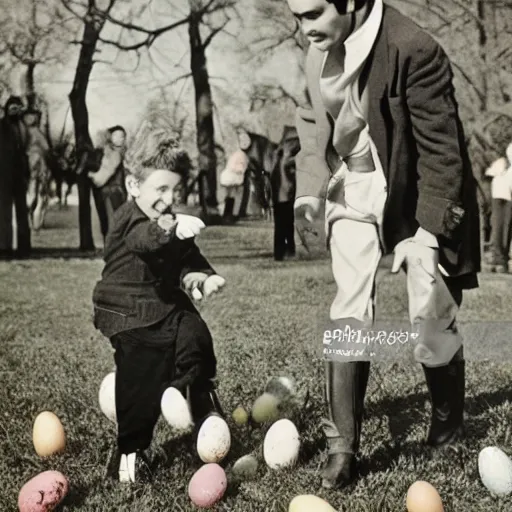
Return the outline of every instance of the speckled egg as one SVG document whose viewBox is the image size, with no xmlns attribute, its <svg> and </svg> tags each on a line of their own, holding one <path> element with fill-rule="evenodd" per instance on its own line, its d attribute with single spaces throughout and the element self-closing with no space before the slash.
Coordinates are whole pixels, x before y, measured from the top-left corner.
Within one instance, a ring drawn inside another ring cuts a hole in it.
<svg viewBox="0 0 512 512">
<path fill-rule="evenodd" d="M 202 461 L 206 463 L 216 463 L 221 461 L 228 453 L 231 446 L 231 437 L 229 428 L 225 420 L 218 416 L 210 416 L 203 423 L 199 431 L 197 441 L 197 452 Z"/>
<path fill-rule="evenodd" d="M 67 494 L 69 487 L 68 481 L 64 475 L 57 471 L 46 471 L 36 476 L 27 482 L 21 489 L 19 493 L 18 502 L 19 512 L 49 512 L 54 510 L 62 501 Z"/>
<path fill-rule="evenodd" d="M 193 476 L 189 483 L 188 489 L 188 493 L 191 500 L 198 508 L 208 508 L 212 506 L 222 499 L 227 488 L 227 477 L 222 467 L 214 463 L 210 463 L 201 467 Z"/>
</svg>

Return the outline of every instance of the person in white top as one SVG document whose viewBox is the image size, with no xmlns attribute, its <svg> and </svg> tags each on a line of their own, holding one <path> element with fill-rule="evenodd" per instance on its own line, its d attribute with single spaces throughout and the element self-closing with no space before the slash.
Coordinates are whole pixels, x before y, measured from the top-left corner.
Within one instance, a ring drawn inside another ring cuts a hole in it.
<svg viewBox="0 0 512 512">
<path fill-rule="evenodd" d="M 500 273 L 504 273 L 508 272 L 509 255 L 512 237 L 512 142 L 507 148 L 505 157 L 500 158 L 492 163 L 490 167 L 486 170 L 485 176 L 492 178 L 491 191 L 492 203 L 491 226 L 491 264 L 493 270 Z"/>
<path fill-rule="evenodd" d="M 414 22 L 380 0 L 287 0 L 290 9 L 310 42 L 305 66 L 311 106 L 297 108 L 296 124 L 301 146 L 296 158 L 297 193 L 294 206 L 297 227 L 311 230 L 311 223 L 325 205 L 325 225 L 337 292 L 330 309 L 330 318 L 334 325 L 371 326 L 374 320 L 375 279 L 381 256 L 395 253 L 392 271 L 406 270 L 410 322 L 419 326 L 420 335 L 414 351 L 415 360 L 423 366 L 432 402 L 432 416 L 426 442 L 432 449 L 457 443 L 463 435 L 465 371 L 461 337 L 455 321 L 464 290 L 478 287 L 477 274 L 480 270 L 480 236 L 476 184 L 470 164 L 453 87 L 451 65 L 441 46 Z M 370 366 L 368 360 L 344 362 L 326 361 L 325 386 L 327 413 L 323 425 L 330 452 L 324 469 L 322 485 L 329 488 L 344 485 L 355 478 L 365 396 Z"/>
</svg>

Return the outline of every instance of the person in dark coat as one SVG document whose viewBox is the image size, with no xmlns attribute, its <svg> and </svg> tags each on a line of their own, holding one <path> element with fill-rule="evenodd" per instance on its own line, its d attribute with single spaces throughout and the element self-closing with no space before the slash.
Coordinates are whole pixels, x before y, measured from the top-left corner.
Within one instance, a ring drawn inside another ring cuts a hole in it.
<svg viewBox="0 0 512 512">
<path fill-rule="evenodd" d="M 12 96 L 7 99 L 4 109 L 4 116 L 0 121 L 0 259 L 9 259 L 13 257 L 13 231 L 12 222 L 13 204 L 16 212 L 17 236 L 17 257 L 27 257 L 31 250 L 31 238 L 28 207 L 26 198 L 30 177 L 30 171 L 27 154 L 28 137 L 26 128 L 23 122 L 23 103 L 20 97 Z"/>
<path fill-rule="evenodd" d="M 145 452 L 150 446 L 154 428 L 161 413 L 161 400 L 166 388 L 174 387 L 190 409 L 191 420 L 197 427 L 213 415 L 224 415 L 215 391 L 216 361 L 211 334 L 189 296 L 207 296 L 219 290 L 225 283 L 201 253 L 193 238 L 205 227 L 200 219 L 187 215 L 174 215 L 172 211 L 174 193 L 184 177 L 176 172 L 185 154 L 162 140 L 156 155 L 132 168 L 127 178 L 127 189 L 134 200 L 123 203 L 114 214 L 112 224 L 106 239 L 104 254 L 105 266 L 93 293 L 94 324 L 111 343 L 115 350 L 116 374 L 116 406 L 118 427 L 119 479 L 123 482 L 133 482 L 141 479 L 140 471 L 149 465 Z"/>
<path fill-rule="evenodd" d="M 296 252 L 294 225 L 294 203 L 296 188 L 295 169 L 295 156 L 300 148 L 296 130 L 292 127 L 285 126 L 281 141 L 276 151 L 275 163 L 271 174 L 272 196 L 274 215 L 274 259 L 281 262 L 285 256 L 294 257 Z"/>
<path fill-rule="evenodd" d="M 307 86 L 312 105 L 298 108 L 296 120 L 301 148 L 297 158 L 296 224 L 306 230 L 325 205 L 325 225 L 338 292 L 331 306 L 330 319 L 336 324 L 370 326 L 374 319 L 375 277 L 382 256 L 394 254 L 393 272 L 403 268 L 407 273 L 410 321 L 423 329 L 413 354 L 423 367 L 432 402 L 432 418 L 426 441 L 431 448 L 447 447 L 462 438 L 465 389 L 465 360 L 455 318 L 465 290 L 477 287 L 480 268 L 479 215 L 476 188 L 454 92 L 450 61 L 440 45 L 414 22 L 380 0 L 287 0 L 290 8 L 310 42 L 306 63 Z M 324 429 L 330 451 L 323 475 L 323 485 L 330 488 L 345 485 L 357 476 L 357 460 L 370 361 L 346 361 L 326 361 L 325 388 L 327 407 Z"/>
</svg>

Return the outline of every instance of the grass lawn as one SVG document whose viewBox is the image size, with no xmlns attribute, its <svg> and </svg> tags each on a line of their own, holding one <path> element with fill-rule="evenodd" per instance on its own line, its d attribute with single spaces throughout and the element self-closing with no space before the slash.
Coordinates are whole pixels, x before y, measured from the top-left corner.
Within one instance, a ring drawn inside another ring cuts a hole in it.
<svg viewBox="0 0 512 512">
<path fill-rule="evenodd" d="M 362 441 L 362 478 L 347 491 L 322 491 L 318 471 L 325 457 L 318 420 L 323 412 L 321 361 L 315 358 L 315 346 L 321 343 L 320 325 L 336 290 L 325 254 L 278 264 L 271 259 L 272 224 L 252 221 L 235 227 L 211 227 L 200 236 L 199 244 L 228 284 L 224 292 L 199 307 L 213 334 L 218 358 L 219 391 L 227 413 L 240 404 L 249 409 L 271 375 L 288 375 L 297 379 L 300 398 L 309 391 L 310 398 L 294 417 L 303 441 L 299 465 L 291 471 L 274 472 L 261 463 L 257 480 L 229 485 L 227 495 L 215 510 L 238 512 L 287 511 L 290 500 L 297 494 L 318 494 L 339 510 L 350 512 L 404 511 L 406 490 L 415 480 L 429 480 L 441 494 L 447 512 L 512 512 L 512 496 L 502 500 L 491 496 L 480 482 L 477 465 L 478 453 L 484 447 L 496 444 L 512 456 L 512 359 L 470 357 L 467 366 L 467 437 L 461 451 L 438 458 L 420 446 L 429 422 L 429 405 L 421 367 L 403 361 L 374 364 L 370 379 Z M 187 496 L 188 481 L 201 464 L 192 440 L 176 438 L 163 421 L 158 424 L 155 441 L 162 456 L 154 485 L 124 490 L 114 481 L 104 478 L 106 461 L 115 436 L 115 428 L 100 412 L 97 396 L 101 380 L 114 366 L 110 345 L 91 325 L 91 292 L 103 266 L 100 257 L 77 257 L 64 249 L 78 247 L 75 208 L 49 211 L 46 229 L 34 236 L 34 245 L 41 249 L 35 259 L 0 264 L 0 446 L 0 512 L 15 511 L 19 489 L 29 479 L 48 468 L 63 472 L 70 480 L 70 491 L 61 510 L 102 511 L 195 511 Z M 460 315 L 460 322 L 512 320 L 512 276 L 481 275 L 481 288 L 467 293 Z M 69 442 L 65 454 L 46 460 L 38 459 L 32 444 L 32 425 L 37 414 L 45 409 L 55 412 L 63 422 Z M 384 275 L 380 284 L 381 314 L 406 319 L 407 313 L 403 278 Z M 231 423 L 233 444 L 225 464 L 227 472 L 238 457 L 254 451 L 261 457 L 264 429 L 246 430 Z M 475 355 L 487 340 L 467 340 Z"/>
</svg>

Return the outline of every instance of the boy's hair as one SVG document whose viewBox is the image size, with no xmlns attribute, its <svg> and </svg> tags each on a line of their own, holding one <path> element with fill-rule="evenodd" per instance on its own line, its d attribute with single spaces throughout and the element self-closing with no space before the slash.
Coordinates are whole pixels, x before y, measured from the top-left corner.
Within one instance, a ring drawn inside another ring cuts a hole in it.
<svg viewBox="0 0 512 512">
<path fill-rule="evenodd" d="M 130 146 L 126 161 L 130 173 L 138 179 L 144 181 L 155 169 L 165 169 L 178 174 L 184 179 L 188 178 L 192 165 L 189 155 L 180 145 L 177 139 L 169 135 L 169 131 L 162 128 L 154 129 L 149 125 L 144 127 L 137 134 Z"/>
</svg>

